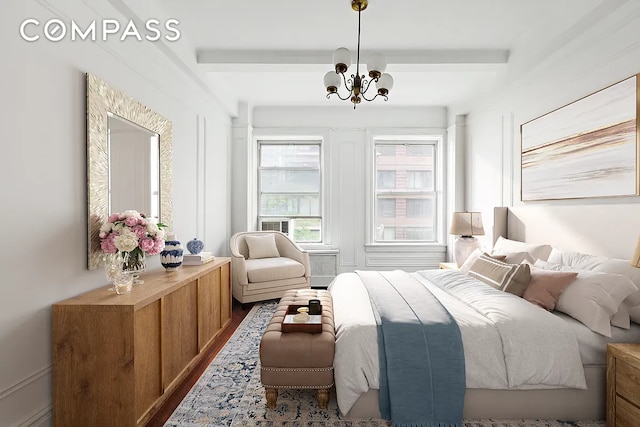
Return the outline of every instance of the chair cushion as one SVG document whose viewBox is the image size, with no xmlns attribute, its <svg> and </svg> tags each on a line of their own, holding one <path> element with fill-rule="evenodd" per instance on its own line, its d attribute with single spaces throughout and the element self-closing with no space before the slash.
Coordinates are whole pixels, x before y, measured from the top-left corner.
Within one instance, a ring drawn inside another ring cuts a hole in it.
<svg viewBox="0 0 640 427">
<path fill-rule="evenodd" d="M 272 258 L 279 257 L 280 255 L 276 245 L 274 234 L 264 234 L 266 235 L 254 236 L 249 235 L 245 237 L 249 252 L 249 259 Z"/>
<path fill-rule="evenodd" d="M 305 276 L 305 268 L 301 263 L 286 257 L 273 258 L 251 259 L 245 261 L 248 279 L 249 282 L 265 282 Z"/>
</svg>

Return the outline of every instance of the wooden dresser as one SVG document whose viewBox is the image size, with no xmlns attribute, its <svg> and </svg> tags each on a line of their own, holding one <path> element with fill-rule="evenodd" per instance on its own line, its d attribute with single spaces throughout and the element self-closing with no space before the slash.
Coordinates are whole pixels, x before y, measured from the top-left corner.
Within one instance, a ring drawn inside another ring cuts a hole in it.
<svg viewBox="0 0 640 427">
<path fill-rule="evenodd" d="M 609 344 L 607 348 L 607 404 L 606 408 L 607 416 L 607 427 L 637 427 L 640 423 L 640 344 Z"/>
<path fill-rule="evenodd" d="M 172 272 L 159 269 L 142 275 L 145 284 L 135 286 L 130 294 L 120 295 L 103 287 L 53 305 L 52 310 L 53 405 L 54 425 L 59 427 L 114 426 L 144 426 L 167 398 L 201 359 L 205 357 L 216 339 L 229 323 L 231 318 L 231 283 L 230 258 L 217 258 L 213 262 L 200 266 L 184 266 Z"/>
</svg>

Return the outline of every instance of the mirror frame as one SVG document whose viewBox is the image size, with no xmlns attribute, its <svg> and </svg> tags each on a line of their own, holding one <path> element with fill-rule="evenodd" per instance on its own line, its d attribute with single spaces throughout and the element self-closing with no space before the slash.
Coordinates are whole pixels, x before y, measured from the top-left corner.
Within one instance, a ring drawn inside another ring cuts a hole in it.
<svg viewBox="0 0 640 427">
<path fill-rule="evenodd" d="M 172 187 L 172 122 L 124 93 L 113 88 L 94 75 L 86 73 L 87 109 L 87 190 L 88 212 L 88 242 L 87 246 L 89 270 L 94 270 L 101 266 L 102 251 L 100 246 L 99 229 L 109 216 L 109 166 L 107 137 L 108 125 L 108 111 L 159 135 L 160 141 L 160 162 L 159 166 L 160 184 L 160 221 L 172 230 L 173 214 Z"/>
</svg>

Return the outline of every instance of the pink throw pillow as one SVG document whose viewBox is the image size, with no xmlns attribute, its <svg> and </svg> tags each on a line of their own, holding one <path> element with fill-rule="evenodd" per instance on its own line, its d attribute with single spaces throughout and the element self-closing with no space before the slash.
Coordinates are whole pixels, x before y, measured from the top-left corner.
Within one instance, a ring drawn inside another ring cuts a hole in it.
<svg viewBox="0 0 640 427">
<path fill-rule="evenodd" d="M 576 279 L 578 272 L 566 272 L 546 270 L 530 266 L 531 279 L 523 294 L 523 298 L 530 302 L 548 310 L 553 310 L 560 296 L 570 283 Z"/>
</svg>

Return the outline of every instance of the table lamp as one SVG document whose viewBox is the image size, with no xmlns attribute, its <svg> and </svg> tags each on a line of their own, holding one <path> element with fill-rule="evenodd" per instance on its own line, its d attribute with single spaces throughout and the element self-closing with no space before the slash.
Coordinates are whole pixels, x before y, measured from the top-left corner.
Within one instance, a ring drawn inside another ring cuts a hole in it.
<svg viewBox="0 0 640 427">
<path fill-rule="evenodd" d="M 453 212 L 449 234 L 458 236 L 454 243 L 453 249 L 455 261 L 459 268 L 472 252 L 477 248 L 481 248 L 481 244 L 475 236 L 485 234 L 482 222 L 481 212 Z"/>
</svg>

